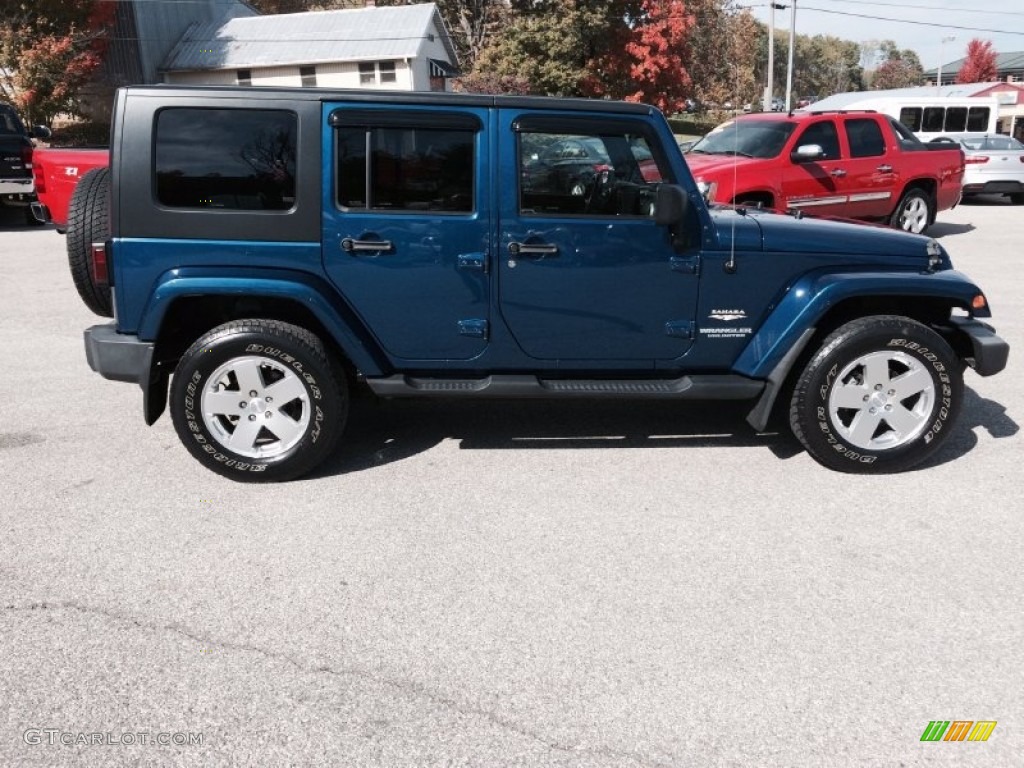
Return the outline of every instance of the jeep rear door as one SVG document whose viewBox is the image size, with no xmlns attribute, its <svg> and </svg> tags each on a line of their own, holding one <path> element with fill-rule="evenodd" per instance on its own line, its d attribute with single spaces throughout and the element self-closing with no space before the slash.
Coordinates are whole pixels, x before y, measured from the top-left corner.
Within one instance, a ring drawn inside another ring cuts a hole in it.
<svg viewBox="0 0 1024 768">
<path fill-rule="evenodd" d="M 690 348 L 698 287 L 697 252 L 679 253 L 670 242 L 667 228 L 657 226 L 652 217 L 656 184 L 673 181 L 662 142 L 653 125 L 642 117 L 549 113 L 504 109 L 498 114 L 500 205 L 496 262 L 501 317 L 520 348 L 531 358 L 549 361 L 593 361 L 594 365 L 615 367 L 615 360 L 636 370 L 638 363 L 674 360 Z M 568 179 L 543 171 L 551 146 L 586 146 L 587 152 Z"/>
<path fill-rule="evenodd" d="M 324 104 L 323 264 L 329 278 L 388 354 L 406 361 L 467 360 L 479 355 L 487 345 L 490 298 L 487 258 L 490 234 L 490 160 L 486 128 L 489 111 L 475 108 L 405 105 L 384 107 L 370 104 L 337 102 Z"/>
</svg>

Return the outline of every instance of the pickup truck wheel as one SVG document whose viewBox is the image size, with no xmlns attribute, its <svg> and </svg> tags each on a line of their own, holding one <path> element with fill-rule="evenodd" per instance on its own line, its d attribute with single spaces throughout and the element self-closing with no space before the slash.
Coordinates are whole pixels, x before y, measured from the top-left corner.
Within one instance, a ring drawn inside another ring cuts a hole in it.
<svg viewBox="0 0 1024 768">
<path fill-rule="evenodd" d="M 927 194 L 919 189 L 910 189 L 904 194 L 890 220 L 891 227 L 917 234 L 921 234 L 926 230 L 933 218 L 932 202 Z"/>
<path fill-rule="evenodd" d="M 949 346 L 936 332 L 909 318 L 895 316 L 876 316 L 851 321 L 828 336 L 798 379 L 791 402 L 790 423 L 794 433 L 815 460 L 830 468 L 854 473 L 881 473 L 902 471 L 924 461 L 944 443 L 960 410 L 963 392 L 962 365 Z"/>
<path fill-rule="evenodd" d="M 290 480 L 308 472 L 330 454 L 344 426 L 349 402 L 345 381 L 335 377 L 321 340 L 302 328 L 278 321 L 253 319 L 229 322 L 208 332 L 185 352 L 175 372 L 170 399 L 171 414 L 178 435 L 192 455 L 208 468 L 231 479 L 250 482 Z"/>
<path fill-rule="evenodd" d="M 96 284 L 90 267 L 91 243 L 108 240 L 109 234 L 109 169 L 99 168 L 90 171 L 83 176 L 76 185 L 69 204 L 66 246 L 70 270 L 76 288 L 85 305 L 98 316 L 113 317 L 110 286 L 101 286 Z"/>
<path fill-rule="evenodd" d="M 1024 205 L 1024 193 L 1014 193 L 1009 196 L 1011 201 L 1013 205 Z"/>
</svg>

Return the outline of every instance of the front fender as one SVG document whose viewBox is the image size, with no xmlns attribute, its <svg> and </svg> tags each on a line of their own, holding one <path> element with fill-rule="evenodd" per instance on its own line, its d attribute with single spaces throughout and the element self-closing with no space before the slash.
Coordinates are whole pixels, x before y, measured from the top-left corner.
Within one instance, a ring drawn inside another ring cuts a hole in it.
<svg viewBox="0 0 1024 768">
<path fill-rule="evenodd" d="M 970 308 L 974 297 L 983 292 L 963 274 L 952 269 L 934 273 L 908 272 L 903 273 L 885 272 L 809 273 L 795 283 L 760 327 L 734 363 L 732 371 L 751 378 L 766 379 L 807 330 L 814 328 L 827 311 L 844 300 L 860 297 L 922 297 L 948 300 L 951 305 Z M 989 317 L 990 313 L 987 308 L 973 311 L 975 316 Z"/>
<path fill-rule="evenodd" d="M 170 306 L 180 298 L 200 296 L 239 296 L 248 298 L 263 297 L 288 300 L 299 304 L 312 313 L 330 334 L 346 356 L 359 370 L 368 375 L 385 375 L 387 368 L 366 331 L 353 312 L 336 298 L 336 292 L 323 279 L 309 273 L 284 269 L 216 268 L 186 267 L 169 270 L 159 277 L 143 312 L 138 334 L 141 339 L 156 340 Z"/>
</svg>

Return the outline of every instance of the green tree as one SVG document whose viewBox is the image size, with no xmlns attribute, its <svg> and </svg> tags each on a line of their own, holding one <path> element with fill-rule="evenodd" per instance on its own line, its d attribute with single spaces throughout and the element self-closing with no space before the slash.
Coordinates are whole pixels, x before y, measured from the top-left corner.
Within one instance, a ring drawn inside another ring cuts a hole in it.
<svg viewBox="0 0 1024 768">
<path fill-rule="evenodd" d="M 639 2 L 623 0 L 512 0 L 509 19 L 500 36 L 482 50 L 473 73 L 517 77 L 525 80 L 533 93 L 562 96 L 622 93 L 621 67 L 609 65 L 606 55 L 608 51 L 622 50 L 628 41 L 630 30 L 626 20 L 638 17 Z"/>
</svg>

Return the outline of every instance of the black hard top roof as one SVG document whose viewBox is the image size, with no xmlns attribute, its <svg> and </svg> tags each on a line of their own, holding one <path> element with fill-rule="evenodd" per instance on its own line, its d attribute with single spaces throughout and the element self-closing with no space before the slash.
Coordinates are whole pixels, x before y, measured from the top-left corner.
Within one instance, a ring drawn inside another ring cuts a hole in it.
<svg viewBox="0 0 1024 768">
<path fill-rule="evenodd" d="M 130 86 L 123 89 L 133 96 L 166 97 L 170 95 L 189 97 L 215 96 L 219 98 L 257 100 L 263 98 L 270 100 L 281 99 L 312 101 L 341 101 L 388 104 L 518 108 L 543 110 L 548 109 L 583 111 L 597 111 L 630 114 L 651 114 L 657 112 L 656 108 L 645 104 L 599 99 L 542 97 L 440 92 L 296 87 L 184 85 L 161 84 L 142 86 Z"/>
</svg>

